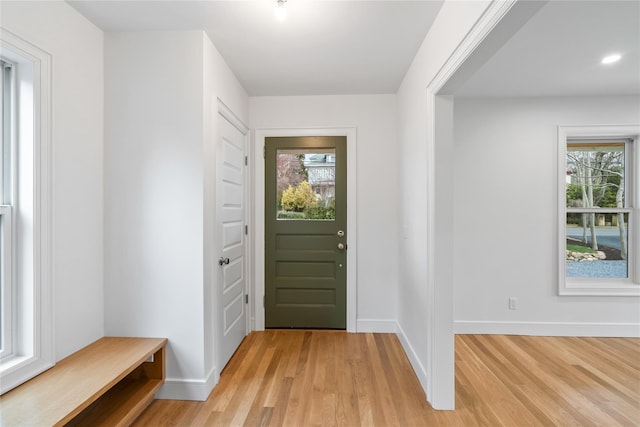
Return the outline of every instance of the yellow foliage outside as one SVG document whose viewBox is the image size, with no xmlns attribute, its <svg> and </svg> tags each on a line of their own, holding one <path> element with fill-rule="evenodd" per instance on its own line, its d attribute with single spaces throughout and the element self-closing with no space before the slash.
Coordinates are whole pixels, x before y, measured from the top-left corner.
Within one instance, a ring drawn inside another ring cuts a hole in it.
<svg viewBox="0 0 640 427">
<path fill-rule="evenodd" d="M 316 207 L 317 203 L 316 194 L 309 183 L 305 180 L 300 183 L 296 188 L 290 186 L 282 193 L 281 204 L 283 208 L 288 211 L 303 211 L 304 209 Z"/>
<path fill-rule="evenodd" d="M 295 203 L 295 190 L 290 184 L 287 189 L 283 192 L 281 200 L 281 204 L 284 210 L 290 211 L 294 210 L 296 204 Z"/>
</svg>

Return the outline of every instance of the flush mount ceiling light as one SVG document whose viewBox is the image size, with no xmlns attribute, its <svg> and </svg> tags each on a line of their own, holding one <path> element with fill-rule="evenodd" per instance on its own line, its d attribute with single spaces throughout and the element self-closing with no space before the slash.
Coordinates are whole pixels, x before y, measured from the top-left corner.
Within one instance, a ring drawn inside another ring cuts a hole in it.
<svg viewBox="0 0 640 427">
<path fill-rule="evenodd" d="M 283 21 L 286 19 L 287 13 L 285 5 L 287 0 L 277 0 L 275 10 L 275 15 L 277 20 L 279 21 Z"/>
<path fill-rule="evenodd" d="M 607 65 L 607 64 L 611 64 L 617 62 L 621 59 L 622 55 L 618 54 L 610 54 L 612 55 L 608 55 L 602 59 L 601 63 Z"/>
</svg>

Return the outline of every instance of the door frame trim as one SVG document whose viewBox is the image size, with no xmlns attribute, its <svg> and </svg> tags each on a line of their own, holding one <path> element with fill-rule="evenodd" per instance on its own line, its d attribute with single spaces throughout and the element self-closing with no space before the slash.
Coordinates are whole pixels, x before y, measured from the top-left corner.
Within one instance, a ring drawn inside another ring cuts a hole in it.
<svg viewBox="0 0 640 427">
<path fill-rule="evenodd" d="M 265 193 L 265 182 L 264 178 L 265 170 L 263 152 L 266 137 L 343 136 L 347 137 L 347 245 L 347 293 L 346 316 L 347 332 L 356 332 L 357 320 L 357 208 L 356 186 L 357 172 L 356 168 L 357 140 L 357 132 L 355 127 L 337 127 L 333 128 L 292 128 L 270 129 L 257 129 L 253 131 L 253 142 L 250 154 L 253 162 L 253 216 L 251 220 L 253 232 L 253 295 L 253 315 L 251 319 L 252 330 L 260 331 L 265 329 L 264 289 L 265 285 L 264 263 L 265 259 L 265 229 L 264 225 Z"/>
</svg>

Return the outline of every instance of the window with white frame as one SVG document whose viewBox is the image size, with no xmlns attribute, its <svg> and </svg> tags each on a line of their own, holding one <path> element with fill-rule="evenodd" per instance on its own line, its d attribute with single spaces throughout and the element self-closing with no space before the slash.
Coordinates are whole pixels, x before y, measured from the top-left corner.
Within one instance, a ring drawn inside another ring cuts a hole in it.
<svg viewBox="0 0 640 427">
<path fill-rule="evenodd" d="M 638 147 L 639 126 L 589 126 L 583 127 L 561 126 L 559 134 L 559 261 L 559 291 L 561 295 L 640 295 L 638 245 Z"/>
<path fill-rule="evenodd" d="M 0 179 L 0 395 L 52 366 L 54 362 L 53 341 L 52 273 L 51 194 L 51 55 L 6 29 L 0 30 L 0 55 L 2 74 L 2 114 Z"/>
<path fill-rule="evenodd" d="M 12 275 L 12 255 L 13 227 L 11 197 L 12 170 L 11 166 L 12 138 L 13 131 L 12 120 L 14 116 L 13 101 L 14 88 L 13 79 L 13 64 L 0 58 L 0 131 L 1 137 L 0 150 L 2 157 L 0 164 L 0 360 L 13 355 L 15 333 L 13 333 L 14 317 L 13 297 L 14 291 L 13 287 L 14 283 Z"/>
</svg>

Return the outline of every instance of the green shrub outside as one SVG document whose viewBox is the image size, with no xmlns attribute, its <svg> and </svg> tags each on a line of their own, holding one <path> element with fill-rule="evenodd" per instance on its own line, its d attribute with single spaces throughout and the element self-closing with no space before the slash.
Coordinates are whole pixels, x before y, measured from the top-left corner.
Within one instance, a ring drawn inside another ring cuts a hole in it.
<svg viewBox="0 0 640 427">
<path fill-rule="evenodd" d="M 280 211 L 282 212 L 278 212 L 278 216 L 277 214 L 278 219 L 305 219 L 306 217 L 304 213 L 302 212 Z"/>
<path fill-rule="evenodd" d="M 304 210 L 304 215 L 305 213 L 307 219 L 335 219 L 335 208 L 331 206 L 327 207 L 318 207 L 308 208 Z"/>
</svg>

